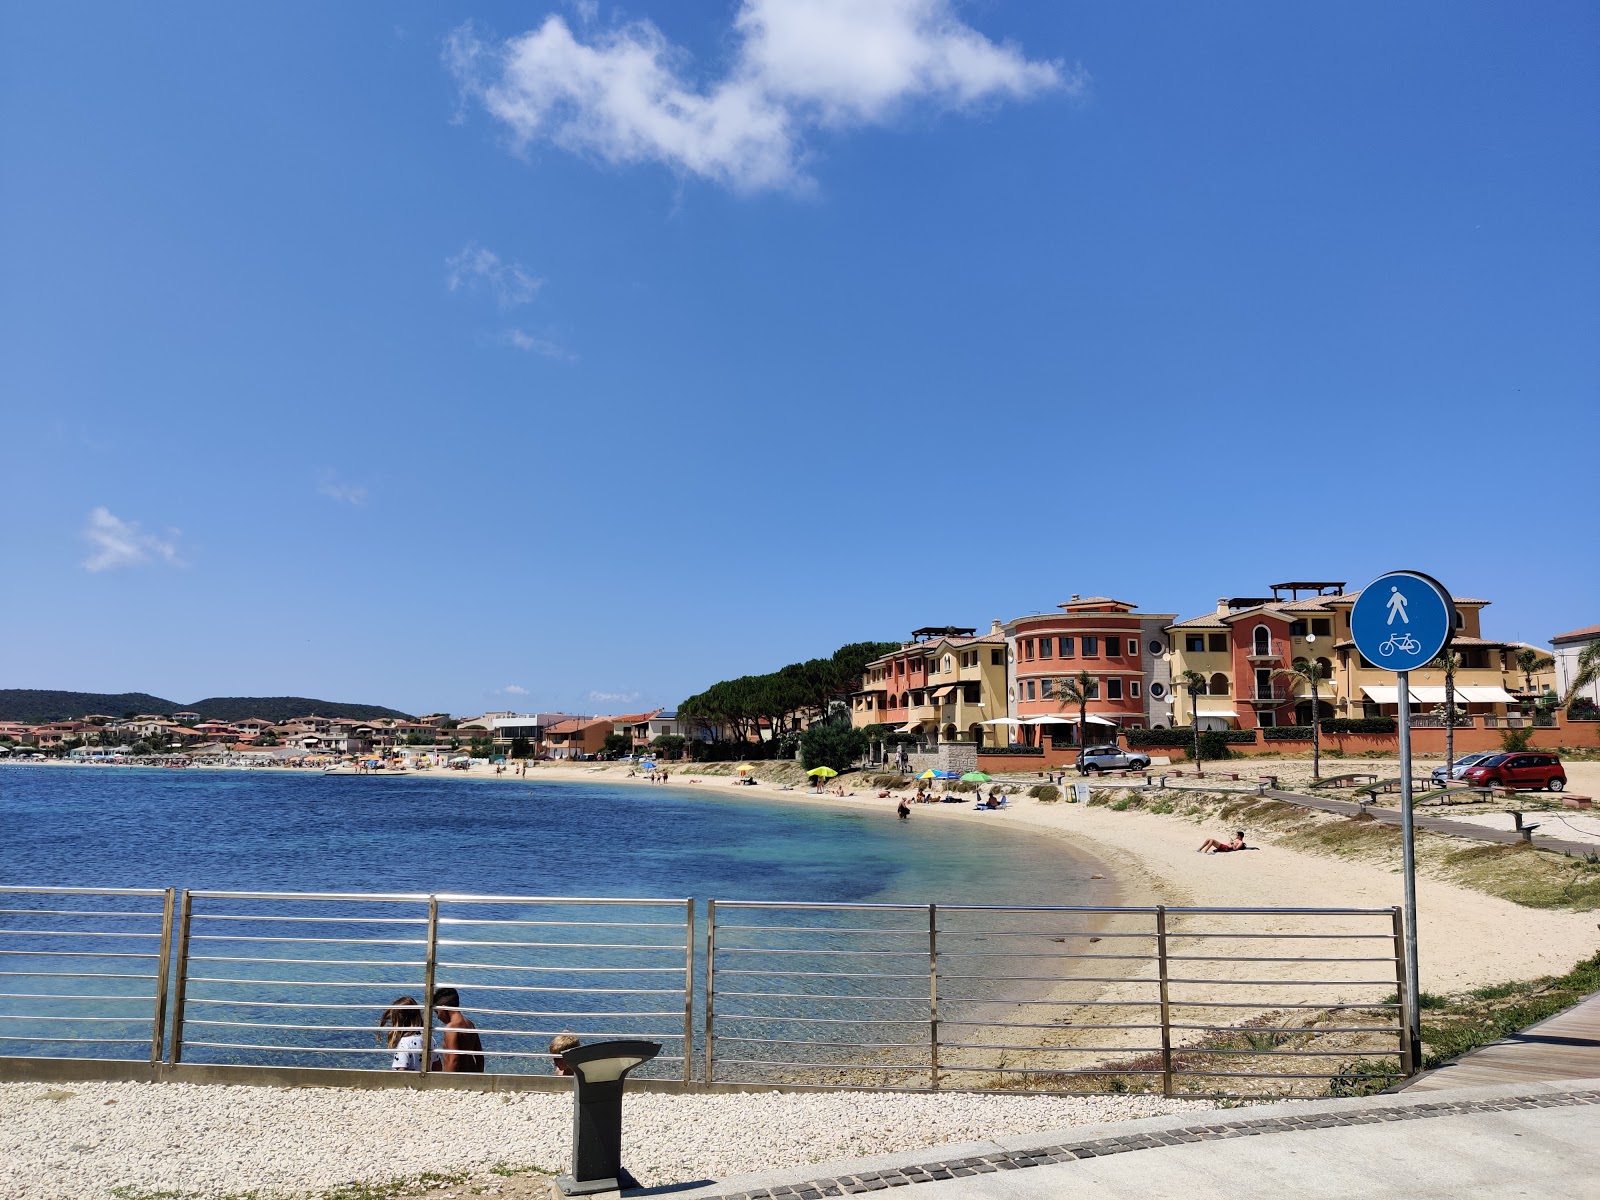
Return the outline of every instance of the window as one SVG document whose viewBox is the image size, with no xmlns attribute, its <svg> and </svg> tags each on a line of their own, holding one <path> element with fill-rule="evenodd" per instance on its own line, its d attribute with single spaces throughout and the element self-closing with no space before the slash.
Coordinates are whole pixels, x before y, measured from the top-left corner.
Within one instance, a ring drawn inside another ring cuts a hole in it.
<svg viewBox="0 0 1600 1200">
<path fill-rule="evenodd" d="M 949 672 L 952 668 L 953 661 L 950 655 L 946 654 L 943 659 L 943 668 L 945 672 Z"/>
<path fill-rule="evenodd" d="M 1211 678 L 1208 685 L 1208 694 L 1227 696 L 1230 692 L 1230 683 L 1226 675 L 1217 672 Z"/>
<path fill-rule="evenodd" d="M 1208 635 L 1209 651 L 1215 653 L 1225 653 L 1229 650 L 1228 635 L 1224 633 L 1215 633 Z"/>
<path fill-rule="evenodd" d="M 1105 639 L 1106 645 L 1106 652 L 1108 656 L 1112 656 L 1121 657 L 1122 649 L 1122 639 L 1115 636 L 1110 636 Z"/>
<path fill-rule="evenodd" d="M 1164 696 L 1166 689 L 1162 683 L 1151 683 L 1150 689 L 1150 693 L 1153 698 L 1159 699 Z"/>
<path fill-rule="evenodd" d="M 1088 699 L 1095 700 L 1100 699 L 1101 692 L 1099 679 L 1092 680 L 1088 692 Z"/>
<path fill-rule="evenodd" d="M 1026 698 L 1031 701 L 1035 699 L 1035 682 L 1031 680 L 1026 682 Z"/>
<path fill-rule="evenodd" d="M 1312 633 L 1318 637 L 1326 637 L 1331 636 L 1331 621 L 1327 618 L 1313 618 L 1310 623 Z"/>
<path fill-rule="evenodd" d="M 1059 638 L 1059 656 L 1063 658 L 1069 658 L 1074 656 L 1074 637 L 1067 636 Z"/>
<path fill-rule="evenodd" d="M 1255 655 L 1264 656 L 1271 653 L 1271 644 L 1270 631 L 1264 626 L 1258 625 L 1253 631 L 1253 651 Z"/>
<path fill-rule="evenodd" d="M 1040 683 L 1040 689 L 1042 698 L 1047 699 L 1054 699 L 1054 679 L 1050 678 L 1044 678 Z"/>
<path fill-rule="evenodd" d="M 919 690 L 912 693 L 912 703 L 916 706 L 921 706 L 924 702 L 924 693 Z"/>
<path fill-rule="evenodd" d="M 1107 699 L 1112 700 L 1122 700 L 1122 680 L 1119 678 L 1111 678 L 1106 680 Z"/>
<path fill-rule="evenodd" d="M 1091 635 L 1085 635 L 1081 638 L 1083 655 L 1087 657 L 1093 657 L 1098 655 L 1098 646 L 1099 640 L 1097 636 Z"/>
<path fill-rule="evenodd" d="M 1042 659 L 1050 659 L 1052 656 L 1053 644 L 1053 639 L 1049 637 L 1044 637 L 1039 639 L 1039 657 Z"/>
<path fill-rule="evenodd" d="M 1206 648 L 1206 643 L 1204 635 L 1185 635 L 1185 651 L 1188 653 L 1204 653 Z"/>
<path fill-rule="evenodd" d="M 1034 643 L 1033 639 L 1028 639 L 1023 642 L 1024 658 L 1029 661 L 1034 660 Z"/>
<path fill-rule="evenodd" d="M 976 705 L 980 702 L 980 686 L 975 683 L 963 684 L 963 697 L 966 703 Z"/>
<path fill-rule="evenodd" d="M 998 666 L 1003 666 L 1005 661 L 1004 651 L 1000 649 L 993 649 L 991 652 L 991 665 Z"/>
<path fill-rule="evenodd" d="M 1135 680 L 1129 682 L 1129 694 L 1131 698 L 1138 699 L 1141 695 L 1141 685 L 1139 681 Z"/>
<path fill-rule="evenodd" d="M 1289 632 L 1291 637 L 1304 637 L 1308 631 L 1306 622 L 1302 620 L 1290 621 Z"/>
<path fill-rule="evenodd" d="M 1127 656 L 1137 658 L 1139 651 L 1137 639 L 1129 638 L 1127 641 Z"/>
<path fill-rule="evenodd" d="M 1164 644 L 1158 640 L 1152 639 L 1148 644 L 1149 654 L 1154 657 L 1160 657 L 1164 652 Z"/>
</svg>

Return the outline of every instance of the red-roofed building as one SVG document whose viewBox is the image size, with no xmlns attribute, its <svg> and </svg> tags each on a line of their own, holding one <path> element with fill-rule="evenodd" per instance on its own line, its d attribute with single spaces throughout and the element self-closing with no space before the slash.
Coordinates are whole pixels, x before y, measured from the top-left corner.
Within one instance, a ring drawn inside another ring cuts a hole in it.
<svg viewBox="0 0 1600 1200">
<path fill-rule="evenodd" d="M 612 719 L 604 717 L 578 718 L 562 721 L 548 728 L 545 735 L 550 757 L 559 760 L 572 760 L 593 757 L 601 752 L 605 738 L 616 730 Z"/>
</svg>

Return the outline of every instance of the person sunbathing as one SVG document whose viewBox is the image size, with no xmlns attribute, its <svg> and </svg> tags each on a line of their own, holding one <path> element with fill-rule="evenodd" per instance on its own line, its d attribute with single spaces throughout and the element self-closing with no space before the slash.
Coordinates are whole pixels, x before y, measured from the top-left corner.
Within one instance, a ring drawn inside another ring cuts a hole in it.
<svg viewBox="0 0 1600 1200">
<path fill-rule="evenodd" d="M 1237 831 L 1232 839 L 1226 843 L 1210 838 L 1206 839 L 1198 849 L 1198 852 L 1207 853 L 1218 853 L 1244 850 L 1248 848 L 1245 843 L 1243 831 Z"/>
</svg>

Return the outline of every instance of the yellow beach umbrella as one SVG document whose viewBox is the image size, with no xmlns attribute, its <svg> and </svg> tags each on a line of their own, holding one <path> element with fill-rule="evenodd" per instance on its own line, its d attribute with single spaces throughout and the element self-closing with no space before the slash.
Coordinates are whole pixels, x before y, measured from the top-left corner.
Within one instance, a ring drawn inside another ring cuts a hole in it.
<svg viewBox="0 0 1600 1200">
<path fill-rule="evenodd" d="M 825 766 L 819 766 L 808 771 L 807 774 L 811 776 L 817 776 L 825 778 L 835 777 L 839 772 Z"/>
<path fill-rule="evenodd" d="M 931 780 L 937 778 L 936 774 L 931 768 L 917 777 L 922 780 Z"/>
</svg>

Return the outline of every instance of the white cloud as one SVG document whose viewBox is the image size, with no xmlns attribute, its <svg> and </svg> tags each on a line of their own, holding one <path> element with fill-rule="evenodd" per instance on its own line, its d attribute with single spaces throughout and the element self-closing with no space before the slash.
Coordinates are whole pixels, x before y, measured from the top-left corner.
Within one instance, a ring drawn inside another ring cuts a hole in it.
<svg viewBox="0 0 1600 1200">
<path fill-rule="evenodd" d="M 83 535 L 92 548 L 81 566 L 92 572 L 147 565 L 158 562 L 180 566 L 177 544 L 178 530 L 169 530 L 166 538 L 143 532 L 137 522 L 121 520 L 101 505 L 91 511 Z"/>
<path fill-rule="evenodd" d="M 497 690 L 499 694 L 517 696 L 525 696 L 529 694 L 528 689 L 519 685 L 513 684 L 509 684 Z"/>
<path fill-rule="evenodd" d="M 637 691 L 629 692 L 615 692 L 591 691 L 586 695 L 589 701 L 600 703 L 625 703 L 637 700 L 641 694 Z"/>
<path fill-rule="evenodd" d="M 490 292 L 503 309 L 531 301 L 543 282 L 534 277 L 519 263 L 504 261 L 494 252 L 474 243 L 468 243 L 460 252 L 447 258 L 446 286 L 451 292 L 482 287 Z"/>
<path fill-rule="evenodd" d="M 504 341 L 515 348 L 527 352 L 535 353 L 545 357 L 565 361 L 576 361 L 576 356 L 555 341 L 518 329 L 510 329 L 504 335 Z"/>
<path fill-rule="evenodd" d="M 469 24 L 458 29 L 446 41 L 445 59 L 465 92 L 510 129 L 519 147 L 541 139 L 613 164 L 656 162 L 746 191 L 805 186 L 803 135 L 812 127 L 842 128 L 884 123 L 915 102 L 958 112 L 983 102 L 1026 98 L 1052 89 L 1078 94 L 1086 87 L 1086 75 L 1054 61 L 1030 60 L 1014 45 L 997 44 L 958 19 L 950 0 L 744 0 L 734 21 L 734 60 L 722 78 L 700 84 L 687 76 L 688 56 L 648 20 L 619 25 L 580 40 L 561 16 L 551 15 L 536 29 L 494 44 L 481 40 Z"/>
<path fill-rule="evenodd" d="M 325 473 L 318 487 L 318 492 L 322 495 L 337 501 L 360 507 L 366 503 L 369 493 L 365 486 L 342 481 L 332 473 Z"/>
</svg>

